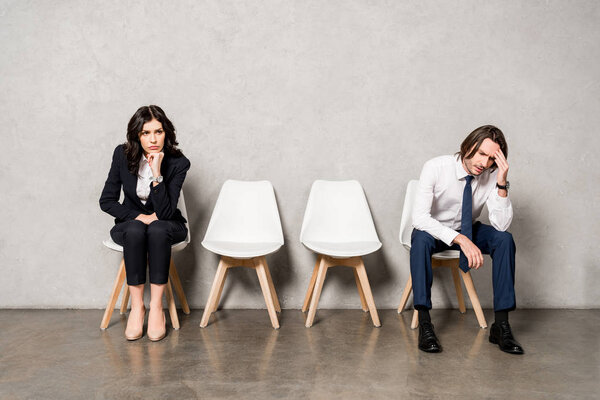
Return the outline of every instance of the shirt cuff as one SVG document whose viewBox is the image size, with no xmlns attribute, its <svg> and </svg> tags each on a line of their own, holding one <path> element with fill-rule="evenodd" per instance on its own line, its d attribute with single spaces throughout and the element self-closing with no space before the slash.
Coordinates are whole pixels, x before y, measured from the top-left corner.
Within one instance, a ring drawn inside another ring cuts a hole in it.
<svg viewBox="0 0 600 400">
<path fill-rule="evenodd" d="M 501 197 L 498 193 L 498 189 L 496 188 L 494 192 L 495 192 L 495 197 L 497 204 L 500 208 L 506 208 L 510 207 L 511 204 L 510 199 L 508 193 L 506 197 Z"/>
</svg>

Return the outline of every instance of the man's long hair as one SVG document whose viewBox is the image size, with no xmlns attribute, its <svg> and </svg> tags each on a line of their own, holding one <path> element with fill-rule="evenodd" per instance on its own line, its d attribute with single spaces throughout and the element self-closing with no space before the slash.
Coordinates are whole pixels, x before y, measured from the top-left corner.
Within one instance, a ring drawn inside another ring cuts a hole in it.
<svg viewBox="0 0 600 400">
<path fill-rule="evenodd" d="M 503 132 L 498 128 L 492 125 L 483 125 L 485 126 L 478 127 L 465 138 L 460 147 L 460 151 L 456 153 L 461 159 L 469 159 L 473 157 L 479 149 L 482 143 L 485 139 L 489 139 L 498 144 L 505 157 L 508 158 L 508 147 Z M 492 171 L 497 168 L 495 161 L 490 168 Z"/>
</svg>

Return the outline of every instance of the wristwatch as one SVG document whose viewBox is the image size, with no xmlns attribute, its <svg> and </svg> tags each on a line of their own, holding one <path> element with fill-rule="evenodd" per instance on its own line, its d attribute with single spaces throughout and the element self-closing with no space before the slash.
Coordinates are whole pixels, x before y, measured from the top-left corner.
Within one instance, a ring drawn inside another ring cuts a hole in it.
<svg viewBox="0 0 600 400">
<path fill-rule="evenodd" d="M 154 176 L 150 178 L 150 182 L 155 182 L 159 183 L 163 182 L 163 176 L 161 175 L 162 176 L 154 177 Z"/>
<path fill-rule="evenodd" d="M 498 182 L 496 185 L 498 189 L 508 190 L 510 188 L 510 184 L 508 180 L 506 183 L 507 184 L 503 186 L 498 184 Z"/>
</svg>

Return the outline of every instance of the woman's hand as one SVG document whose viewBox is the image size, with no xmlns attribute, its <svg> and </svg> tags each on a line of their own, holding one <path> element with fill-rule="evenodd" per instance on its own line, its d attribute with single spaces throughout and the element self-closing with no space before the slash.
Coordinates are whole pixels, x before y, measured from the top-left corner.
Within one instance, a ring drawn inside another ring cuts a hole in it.
<svg viewBox="0 0 600 400">
<path fill-rule="evenodd" d="M 148 161 L 149 163 L 154 177 L 157 177 L 161 175 L 160 168 L 161 170 L 161 164 L 164 157 L 164 153 L 163 152 L 160 152 L 156 153 L 149 153 L 148 156 Z"/>
<path fill-rule="evenodd" d="M 147 225 L 157 220 L 158 220 L 156 213 L 154 213 L 149 215 L 143 214 L 139 214 L 135 219 L 140 221 Z"/>
</svg>

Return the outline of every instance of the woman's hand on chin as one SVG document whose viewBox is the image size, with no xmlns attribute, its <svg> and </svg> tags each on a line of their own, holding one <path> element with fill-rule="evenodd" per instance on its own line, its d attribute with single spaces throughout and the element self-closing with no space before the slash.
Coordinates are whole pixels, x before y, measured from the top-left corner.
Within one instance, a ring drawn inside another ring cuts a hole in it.
<svg viewBox="0 0 600 400">
<path fill-rule="evenodd" d="M 156 213 L 154 213 L 149 215 L 143 214 L 139 214 L 135 219 L 140 221 L 147 225 L 157 220 L 158 220 Z"/>
<path fill-rule="evenodd" d="M 154 176 L 156 177 L 160 176 L 160 174 L 161 164 L 164 157 L 164 152 L 159 152 L 155 153 L 149 153 L 147 158 Z"/>
</svg>

